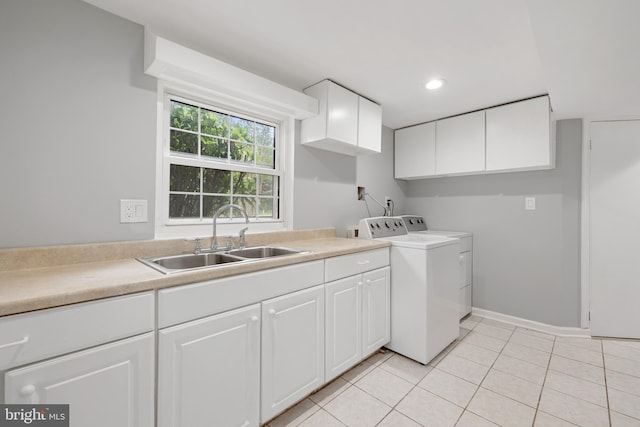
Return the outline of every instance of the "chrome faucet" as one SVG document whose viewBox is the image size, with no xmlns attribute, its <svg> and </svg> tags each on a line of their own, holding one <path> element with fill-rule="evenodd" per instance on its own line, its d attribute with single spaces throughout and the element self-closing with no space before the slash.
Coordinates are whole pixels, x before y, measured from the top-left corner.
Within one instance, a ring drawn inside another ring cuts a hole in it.
<svg viewBox="0 0 640 427">
<path fill-rule="evenodd" d="M 216 210 L 213 216 L 213 236 L 211 246 L 211 250 L 215 251 L 219 249 L 217 242 L 217 220 L 220 214 L 224 211 L 230 209 L 237 209 L 244 215 L 245 219 L 245 223 L 248 224 L 249 220 L 248 216 L 244 208 L 236 204 L 225 204 Z M 244 235 L 248 227 L 244 227 L 240 232 L 240 244 L 243 248 L 245 243 Z M 229 246 L 229 242 L 226 249 L 232 249 Z"/>
</svg>

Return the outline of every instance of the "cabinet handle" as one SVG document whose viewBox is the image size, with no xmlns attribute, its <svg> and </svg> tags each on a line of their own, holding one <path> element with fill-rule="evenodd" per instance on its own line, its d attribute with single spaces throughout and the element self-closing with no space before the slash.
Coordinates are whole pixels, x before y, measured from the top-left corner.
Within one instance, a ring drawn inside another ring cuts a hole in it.
<svg viewBox="0 0 640 427">
<path fill-rule="evenodd" d="M 29 336 L 25 336 L 22 340 L 16 341 L 14 342 L 1 345 L 0 344 L 0 349 L 4 349 L 5 348 L 19 345 L 27 343 L 29 339 Z"/>
<path fill-rule="evenodd" d="M 255 316 L 252 316 L 250 320 L 252 320 L 250 321 L 254 323 L 257 322 L 259 319 L 259 317 L 254 315 Z"/>
<path fill-rule="evenodd" d="M 20 390 L 20 394 L 25 397 L 30 396 L 34 393 L 36 389 L 34 385 L 31 384 L 23 386 Z"/>
<path fill-rule="evenodd" d="M 358 261 L 357 264 L 360 265 L 366 265 L 370 263 L 372 261 L 368 260 L 364 260 L 366 261 Z"/>
<path fill-rule="evenodd" d="M 274 309 L 269 309 L 268 312 L 268 314 L 273 316 L 274 315 L 276 314 L 276 310 Z"/>
</svg>

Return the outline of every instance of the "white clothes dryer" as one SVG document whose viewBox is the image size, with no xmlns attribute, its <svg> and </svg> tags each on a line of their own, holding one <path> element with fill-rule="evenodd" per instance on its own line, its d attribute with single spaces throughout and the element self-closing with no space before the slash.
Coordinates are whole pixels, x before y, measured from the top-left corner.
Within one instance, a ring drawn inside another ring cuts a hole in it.
<svg viewBox="0 0 640 427">
<path fill-rule="evenodd" d="M 460 249 L 459 260 L 460 264 L 459 295 L 459 317 L 462 318 L 471 313 L 472 307 L 473 273 L 473 234 L 469 232 L 459 231 L 429 230 L 427 226 L 426 222 L 422 216 L 416 215 L 404 215 L 400 216 L 404 221 L 409 234 L 452 237 L 460 239 Z"/>
<path fill-rule="evenodd" d="M 459 239 L 444 236 L 408 234 L 403 218 L 397 217 L 377 217 L 362 219 L 359 224 L 359 237 L 367 239 L 384 239 L 391 243 L 390 257 L 391 277 L 391 341 L 386 347 L 398 353 L 424 364 L 428 363 L 458 337 L 459 333 L 458 283 L 459 279 Z"/>
</svg>

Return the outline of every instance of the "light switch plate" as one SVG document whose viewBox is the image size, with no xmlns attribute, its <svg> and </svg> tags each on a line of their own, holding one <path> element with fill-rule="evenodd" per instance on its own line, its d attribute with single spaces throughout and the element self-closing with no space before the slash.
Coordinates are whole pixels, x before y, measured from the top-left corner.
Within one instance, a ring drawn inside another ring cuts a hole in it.
<svg viewBox="0 0 640 427">
<path fill-rule="evenodd" d="M 536 201 L 535 197 L 525 197 L 525 210 L 535 210 L 536 208 Z"/>
<path fill-rule="evenodd" d="M 142 200 L 120 199 L 120 223 L 135 223 L 148 222 L 148 200 Z"/>
</svg>

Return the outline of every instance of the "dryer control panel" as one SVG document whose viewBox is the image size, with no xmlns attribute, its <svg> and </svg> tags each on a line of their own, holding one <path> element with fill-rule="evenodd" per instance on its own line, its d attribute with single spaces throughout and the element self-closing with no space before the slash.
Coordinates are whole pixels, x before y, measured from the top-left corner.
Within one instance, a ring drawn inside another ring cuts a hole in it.
<svg viewBox="0 0 640 427">
<path fill-rule="evenodd" d="M 392 217 L 385 216 L 381 217 L 364 218 L 360 220 L 359 225 L 358 234 L 359 238 L 368 239 L 396 236 L 408 234 L 404 220 L 400 217 Z"/>
<path fill-rule="evenodd" d="M 425 221 L 423 217 L 418 215 L 402 215 L 401 217 L 404 221 L 407 229 L 409 232 L 418 231 L 427 231 L 427 226 Z"/>
</svg>

